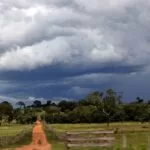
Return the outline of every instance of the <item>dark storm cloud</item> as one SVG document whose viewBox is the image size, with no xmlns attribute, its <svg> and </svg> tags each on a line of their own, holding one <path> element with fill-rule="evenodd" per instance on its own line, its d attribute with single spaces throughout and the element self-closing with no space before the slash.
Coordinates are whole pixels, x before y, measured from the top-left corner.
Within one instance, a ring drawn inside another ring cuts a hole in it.
<svg viewBox="0 0 150 150">
<path fill-rule="evenodd" d="M 111 66 L 111 65 L 104 67 L 100 67 L 96 66 L 92 68 L 82 68 L 82 66 L 75 68 L 66 68 L 61 65 L 55 65 L 53 66 L 42 67 L 34 70 L 26 71 L 19 71 L 21 72 L 15 71 L 6 71 L 1 73 L 0 76 L 2 80 L 19 81 L 25 81 L 29 82 L 34 81 L 38 81 L 43 80 L 41 81 L 48 80 L 58 80 L 62 79 L 62 80 L 67 77 L 73 77 L 78 76 L 95 73 L 99 74 L 100 73 L 124 74 L 128 74 L 129 73 L 143 71 L 145 67 L 141 66 L 120 66 Z"/>
<path fill-rule="evenodd" d="M 0 3 L 0 71 L 1 90 L 0 91 L 4 99 L 6 95 L 16 97 L 29 97 L 30 95 L 34 97 L 74 97 L 79 98 L 91 91 L 105 89 L 108 87 L 113 87 L 118 90 L 121 88 L 126 91 L 126 95 L 133 98 L 136 92 L 136 91 L 148 97 L 147 91 L 150 71 L 150 49 L 149 43 L 150 39 L 150 18 L 150 5 L 148 0 L 121 0 L 107 0 L 103 1 L 95 0 L 87 2 L 87 0 L 37 0 L 33 1 L 7 0 L 1 0 Z M 142 86 L 136 87 L 134 92 L 130 94 L 135 84 L 139 82 Z M 144 85 L 139 81 L 143 81 Z"/>
</svg>

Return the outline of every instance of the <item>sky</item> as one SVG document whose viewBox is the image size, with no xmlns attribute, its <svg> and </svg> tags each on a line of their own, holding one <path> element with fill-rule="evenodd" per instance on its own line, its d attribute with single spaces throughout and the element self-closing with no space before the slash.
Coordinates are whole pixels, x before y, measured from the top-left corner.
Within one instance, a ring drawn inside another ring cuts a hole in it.
<svg viewBox="0 0 150 150">
<path fill-rule="evenodd" d="M 91 1 L 83 0 L 26 0 L 0 0 L 0 101 L 6 100 L 15 103 L 22 100 L 30 104 L 33 100 L 38 99 L 44 102 L 51 99 L 56 100 L 66 99 L 67 100 L 75 100 L 85 98 L 86 95 L 94 91 L 104 91 L 109 88 L 113 88 L 118 93 L 122 93 L 124 101 L 134 101 L 138 95 L 146 100 L 150 100 L 149 88 L 150 90 L 150 4 L 150 0 L 104 0 L 106 1 L 94 0 Z"/>
</svg>

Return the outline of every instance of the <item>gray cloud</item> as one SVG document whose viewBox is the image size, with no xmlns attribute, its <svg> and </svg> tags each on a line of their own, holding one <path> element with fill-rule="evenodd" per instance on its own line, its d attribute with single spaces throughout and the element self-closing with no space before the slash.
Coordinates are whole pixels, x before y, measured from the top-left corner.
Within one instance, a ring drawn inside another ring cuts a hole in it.
<svg viewBox="0 0 150 150">
<path fill-rule="evenodd" d="M 150 73 L 150 49 L 150 33 L 150 18 L 150 5 L 148 0 L 107 0 L 103 1 L 95 0 L 88 2 L 85 0 L 37 0 L 33 1 L 9 0 L 0 0 L 0 66 L 1 92 L 4 93 L 12 90 L 20 96 L 25 95 L 21 91 L 17 91 L 24 83 L 20 84 L 20 80 L 29 80 L 25 78 L 30 78 L 30 82 L 37 72 L 31 72 L 34 70 L 42 70 L 41 67 L 48 67 L 57 74 L 55 79 L 52 79 L 55 73 L 49 72 L 49 78 L 45 76 L 42 78 L 39 73 L 35 80 L 42 79 L 37 83 L 30 83 L 30 87 L 33 88 L 31 84 L 35 84 L 37 88 L 56 86 L 66 86 L 64 93 L 76 93 L 76 95 L 80 95 L 98 88 L 98 82 L 104 89 L 106 84 L 117 88 L 122 85 L 122 80 L 133 81 L 128 77 L 133 77 L 134 73 L 142 79 L 148 80 L 148 76 Z M 127 85 L 123 87 L 129 92 L 126 87 L 131 85 Z M 22 73 L 29 73 L 27 77 Z M 44 77 L 48 80 L 46 81 L 42 81 Z M 17 80 L 20 76 L 24 76 Z M 66 95 L 62 95 L 62 97 L 66 97 Z M 26 94 L 28 92 L 24 89 Z M 14 71 L 17 75 L 15 76 Z"/>
<path fill-rule="evenodd" d="M 109 0 L 102 2 L 95 0 L 88 3 L 84 0 L 73 0 L 71 3 L 65 0 L 61 1 L 60 0 L 54 1 L 44 1 L 36 0 L 34 4 L 29 1 L 22 3 L 19 1 L 12 1 L 1 1 L 1 6 L 0 4 L 2 20 L 0 21 L 1 27 L 0 47 L 3 52 L 0 58 L 0 68 L 5 70 L 6 69 L 18 70 L 23 69 L 33 69 L 43 65 L 49 65 L 53 62 L 57 61 L 61 62 L 65 60 L 67 54 L 67 59 L 75 61 L 83 65 L 88 62 L 107 65 L 108 64 L 113 62 L 131 65 L 149 65 L 149 41 L 150 37 L 148 33 L 150 29 L 148 16 L 149 16 L 149 6 L 147 0 L 120 1 L 116 0 L 112 2 Z M 58 45 L 63 41 L 67 47 L 65 45 L 55 48 L 53 43 L 57 43 Z M 61 59 L 57 51 L 61 51 L 64 53 Z M 11 56 L 16 60 L 9 60 Z M 10 9 L 3 10 L 6 6 Z M 30 66 L 31 63 L 30 59 L 32 59 L 32 65 Z M 42 42 L 46 40 L 45 45 Z M 41 58 L 37 57 L 41 54 Z"/>
</svg>

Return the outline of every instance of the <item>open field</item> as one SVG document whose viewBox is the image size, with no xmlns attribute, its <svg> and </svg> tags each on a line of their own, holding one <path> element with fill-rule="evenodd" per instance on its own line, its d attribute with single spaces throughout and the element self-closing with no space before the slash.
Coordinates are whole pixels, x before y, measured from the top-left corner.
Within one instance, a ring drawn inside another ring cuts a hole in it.
<svg viewBox="0 0 150 150">
<path fill-rule="evenodd" d="M 119 132 L 145 132 L 150 131 L 150 123 L 145 123 L 143 124 L 135 122 L 127 122 L 123 123 L 111 123 L 109 127 L 104 123 L 98 124 L 55 124 L 49 125 L 58 131 L 62 132 L 67 131 L 75 131 L 73 130 L 77 131 L 78 129 L 78 131 L 83 130 L 101 130 L 106 129 L 110 128 L 108 129 L 113 129 L 118 128 L 119 130 Z"/>
<path fill-rule="evenodd" d="M 106 124 L 66 124 L 60 125 L 62 124 L 57 124 L 51 125 L 52 127 L 56 129 L 56 131 L 60 132 L 61 133 L 67 131 L 72 131 L 89 130 L 102 130 L 113 129 L 111 130 L 117 129 L 118 131 L 117 135 L 116 133 L 115 136 L 116 140 L 115 141 L 115 147 L 121 147 L 123 142 L 122 138 L 124 134 L 127 138 L 127 142 L 129 147 L 131 146 L 137 149 L 141 150 L 148 147 L 148 136 L 150 136 L 150 123 L 141 124 L 136 122 L 128 122 L 126 123 L 111 123 L 109 127 L 109 129 Z"/>
<path fill-rule="evenodd" d="M 116 136 L 115 145 L 116 149 L 122 146 L 122 136 L 125 135 L 126 135 L 128 144 L 128 147 L 131 147 L 135 149 L 136 150 L 146 150 L 146 149 L 148 146 L 148 136 L 150 136 L 150 124 L 148 123 L 142 124 L 129 122 L 127 123 L 114 123 L 110 124 L 110 126 L 108 129 L 106 124 L 56 124 L 48 125 L 53 128 L 54 128 L 58 135 L 59 133 L 60 135 L 65 133 L 65 131 L 72 131 L 91 130 L 97 130 L 116 129 L 117 127 L 119 133 L 115 134 L 115 138 Z M 28 126 L 18 125 L 13 125 L 15 126 L 1 127 L 0 128 L 0 136 L 11 136 L 15 135 L 21 131 L 25 128 L 28 128 L 26 127 Z M 49 134 L 50 133 L 47 133 L 48 139 L 50 143 L 52 143 L 53 150 L 65 150 L 65 147 L 64 142 L 58 141 L 54 141 Z M 9 147 L 15 147 L 24 144 L 30 143 L 30 139 L 29 141 L 27 136 L 26 140 L 23 141 L 15 145 Z M 85 148 L 85 150 L 95 150 L 100 148 Z M 27 127 L 30 128 L 32 127 L 32 126 Z M 79 148 L 75 148 L 78 150 L 79 150 Z M 31 137 L 28 138 L 31 139 Z M 81 149 L 84 150 L 84 148 Z"/>
<path fill-rule="evenodd" d="M 12 125 L 10 126 L 0 126 L 0 136 L 15 136 L 16 135 L 25 129 L 29 129 L 33 127 L 30 125 Z"/>
</svg>

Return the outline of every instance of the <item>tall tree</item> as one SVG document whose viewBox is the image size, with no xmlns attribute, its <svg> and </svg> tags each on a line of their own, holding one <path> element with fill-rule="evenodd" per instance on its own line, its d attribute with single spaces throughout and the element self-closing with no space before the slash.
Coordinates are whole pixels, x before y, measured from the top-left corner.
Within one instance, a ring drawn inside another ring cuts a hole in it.
<svg viewBox="0 0 150 150">
<path fill-rule="evenodd" d="M 88 95 L 88 96 L 86 100 L 88 105 L 93 105 L 97 106 L 98 105 L 102 102 L 103 93 L 101 92 L 96 91 L 92 93 Z"/>
<path fill-rule="evenodd" d="M 118 104 L 120 104 L 121 100 L 120 101 L 121 96 L 120 95 L 116 95 L 118 94 L 112 89 L 109 89 L 107 90 L 102 102 L 102 111 L 106 117 L 107 121 L 107 125 L 109 126 L 110 121 L 113 117 L 115 115 Z"/>
<path fill-rule="evenodd" d="M 42 104 L 40 100 L 35 100 L 33 103 L 33 107 L 41 107 Z"/>
<path fill-rule="evenodd" d="M 4 118 L 8 118 L 8 121 L 12 120 L 13 116 L 13 106 L 11 105 L 12 104 L 6 101 L 5 101 L 1 103 L 0 104 L 0 113 L 1 119 Z"/>
<path fill-rule="evenodd" d="M 76 106 L 76 102 L 71 101 L 67 101 L 63 100 L 64 101 L 60 101 L 58 104 L 58 107 L 62 109 L 60 110 L 63 112 L 70 110 L 68 111 L 72 111 Z"/>
<path fill-rule="evenodd" d="M 15 104 L 17 105 L 21 108 L 25 108 L 25 103 L 23 101 L 19 101 Z"/>
</svg>

